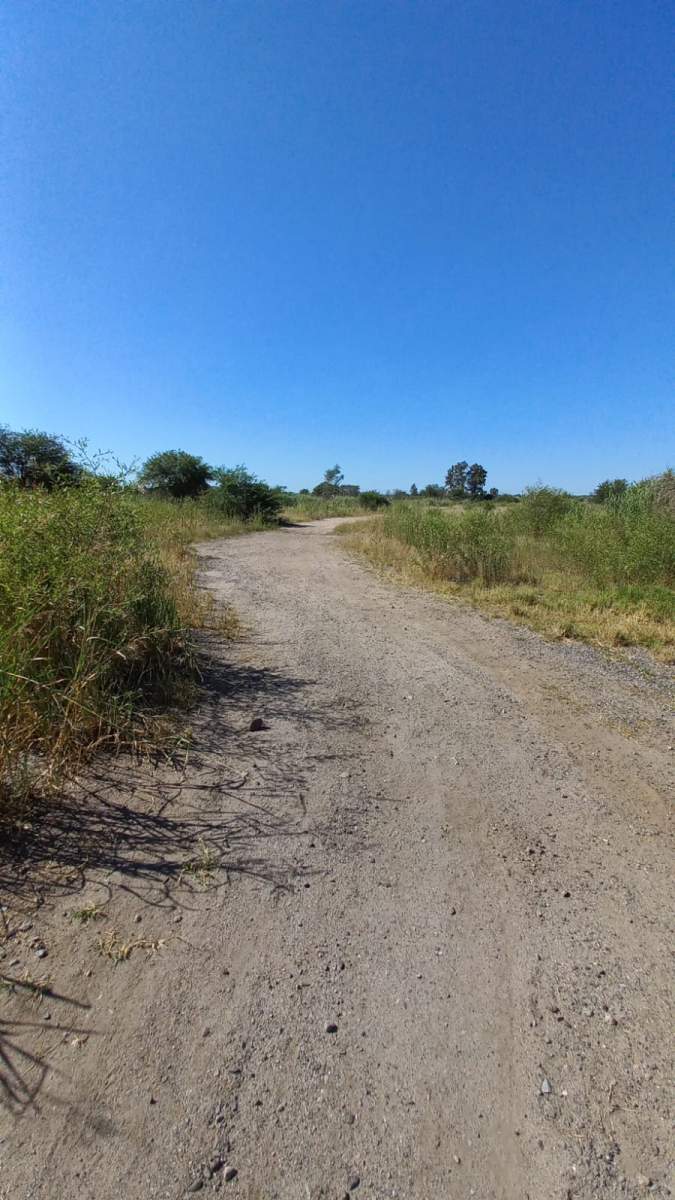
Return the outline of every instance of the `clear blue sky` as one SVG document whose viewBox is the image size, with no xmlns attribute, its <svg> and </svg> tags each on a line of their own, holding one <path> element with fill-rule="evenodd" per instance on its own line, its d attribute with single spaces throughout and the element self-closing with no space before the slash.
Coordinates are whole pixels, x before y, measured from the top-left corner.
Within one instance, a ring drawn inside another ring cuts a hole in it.
<svg viewBox="0 0 675 1200">
<path fill-rule="evenodd" d="M 606 476 L 641 477 L 675 461 L 669 369 L 671 241 L 668 138 L 670 5 L 656 0 L 289 0 L 5 0 L 2 10 L 2 177 L 0 422 L 80 436 L 129 460 L 163 448 L 186 448 L 217 464 L 243 462 L 270 482 L 312 486 L 337 459 L 348 480 L 382 488 L 435 481 L 460 457 L 485 463 L 491 484 L 510 491 L 538 478 L 582 492 Z"/>
</svg>

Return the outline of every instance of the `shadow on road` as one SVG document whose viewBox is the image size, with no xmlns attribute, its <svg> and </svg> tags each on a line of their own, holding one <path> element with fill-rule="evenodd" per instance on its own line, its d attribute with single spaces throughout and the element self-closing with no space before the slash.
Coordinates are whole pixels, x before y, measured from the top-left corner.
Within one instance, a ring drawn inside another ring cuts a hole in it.
<svg viewBox="0 0 675 1200">
<path fill-rule="evenodd" d="M 188 752 L 177 762 L 138 762 L 127 756 L 98 759 L 86 775 L 60 795 L 36 800 L 20 820 L 6 818 L 0 833 L 0 900 L 37 908 L 49 894 L 66 896 L 80 891 L 94 877 L 103 901 L 114 886 L 130 892 L 147 904 L 174 907 L 184 904 L 195 891 L 224 886 L 240 875 L 253 877 L 275 891 L 290 890 L 305 871 L 291 843 L 311 836 L 304 800 L 307 766 L 299 767 L 292 739 L 278 734 L 279 728 L 332 727 L 361 722 L 358 712 L 344 705 L 338 713 L 321 708 L 313 692 L 316 682 L 246 665 L 226 664 L 210 658 L 203 664 L 203 689 L 199 706 L 191 715 L 192 735 Z M 262 715 L 266 729 L 255 733 L 249 730 L 252 716 Z"/>
</svg>

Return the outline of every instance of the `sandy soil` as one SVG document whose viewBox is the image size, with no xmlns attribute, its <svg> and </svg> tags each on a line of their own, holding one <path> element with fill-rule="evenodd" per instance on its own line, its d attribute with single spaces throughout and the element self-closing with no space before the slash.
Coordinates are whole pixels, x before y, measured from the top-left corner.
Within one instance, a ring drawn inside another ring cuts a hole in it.
<svg viewBox="0 0 675 1200">
<path fill-rule="evenodd" d="M 236 646 L 206 646 L 205 701 L 194 719 L 194 746 L 185 772 L 104 764 L 68 801 L 29 830 L 21 870 L 6 856 L 0 881 L 5 907 L 4 997 L 0 997 L 2 1111 L 0 1197 L 89 1200 L 175 1198 L 216 1189 L 243 1200 L 531 1198 L 669 1196 L 668 1131 L 669 1030 L 668 915 L 670 894 L 667 802 L 674 775 L 669 673 L 607 661 L 581 645 L 556 644 L 424 594 L 394 588 L 348 557 L 327 522 L 203 546 L 204 583 L 237 607 L 250 632 Z M 35 996 L 25 978 L 49 980 L 48 994 Z M 73 916 L 91 904 L 101 911 L 84 924 Z"/>
</svg>

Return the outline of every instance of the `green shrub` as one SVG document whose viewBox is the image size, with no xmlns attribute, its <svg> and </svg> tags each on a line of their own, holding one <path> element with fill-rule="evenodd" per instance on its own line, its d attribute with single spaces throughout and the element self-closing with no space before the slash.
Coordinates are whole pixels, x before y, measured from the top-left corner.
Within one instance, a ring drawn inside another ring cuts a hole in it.
<svg viewBox="0 0 675 1200">
<path fill-rule="evenodd" d="M 269 521 L 275 520 L 281 511 L 283 500 L 281 493 L 248 472 L 244 466 L 238 466 L 230 469 L 221 468 L 213 473 L 218 485 L 208 492 L 204 501 L 210 509 L 234 518 L 246 520 L 256 517 Z"/>
<path fill-rule="evenodd" d="M 512 514 L 519 530 L 540 537 L 546 535 L 569 510 L 573 502 L 571 496 L 564 491 L 541 485 L 536 485 L 525 489 L 520 503 Z"/>
<path fill-rule="evenodd" d="M 362 492 L 359 498 L 361 507 L 367 511 L 376 511 L 381 508 L 389 506 L 389 501 L 387 497 L 378 492 L 373 490 Z"/>
</svg>

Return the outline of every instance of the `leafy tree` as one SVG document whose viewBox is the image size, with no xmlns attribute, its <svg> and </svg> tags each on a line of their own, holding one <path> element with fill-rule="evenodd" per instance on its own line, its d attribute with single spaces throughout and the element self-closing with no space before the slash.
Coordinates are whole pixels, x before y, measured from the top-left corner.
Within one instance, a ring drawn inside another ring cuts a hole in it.
<svg viewBox="0 0 675 1200">
<path fill-rule="evenodd" d="M 213 476 L 217 485 L 208 492 L 207 503 L 228 515 L 245 520 L 258 515 L 266 520 L 272 520 L 277 517 L 283 503 L 283 498 L 280 492 L 259 479 L 247 470 L 243 464 L 232 468 L 220 468 L 214 471 Z"/>
<path fill-rule="evenodd" d="M 438 484 L 428 483 L 422 490 L 421 495 L 428 498 L 443 498 L 445 494 L 444 486 Z"/>
<path fill-rule="evenodd" d="M 455 498 L 463 498 L 467 490 L 467 478 L 469 467 L 467 461 L 461 461 L 452 465 L 447 472 L 445 480 L 445 487 L 449 495 Z"/>
<path fill-rule="evenodd" d="M 593 500 L 597 503 L 605 503 L 622 495 L 628 490 L 628 481 L 625 479 L 618 478 L 613 480 L 605 480 L 597 486 L 593 494 Z"/>
<path fill-rule="evenodd" d="M 309 489 L 307 488 L 301 488 L 298 494 L 301 495 L 309 495 Z"/>
<path fill-rule="evenodd" d="M 370 490 L 362 493 L 360 499 L 361 505 L 368 510 L 374 511 L 389 504 L 389 501 L 386 496 L 374 490 Z"/>
<path fill-rule="evenodd" d="M 80 467 L 73 462 L 69 452 L 60 438 L 37 430 L 12 431 L 5 427 L 0 427 L 0 478 L 17 482 L 20 486 L 27 488 L 41 486 L 49 489 L 56 484 L 76 481 L 80 474 Z"/>
<path fill-rule="evenodd" d="M 472 500 L 481 499 L 484 495 L 484 488 L 487 477 L 487 471 L 481 464 L 475 463 L 469 467 L 466 479 L 466 489 L 469 496 Z"/>
<path fill-rule="evenodd" d="M 326 498 L 334 497 L 340 494 L 344 476 L 339 465 L 337 463 L 335 466 L 326 470 L 323 481 L 313 488 L 313 494 L 319 496 Z"/>
<path fill-rule="evenodd" d="M 338 489 L 340 495 L 356 497 L 360 494 L 360 486 L 352 484 L 341 484 Z"/>
<path fill-rule="evenodd" d="M 407 498 L 408 494 L 402 489 L 396 488 L 390 493 L 392 500 L 402 500 Z"/>
<path fill-rule="evenodd" d="M 179 499 L 196 497 L 206 491 L 209 483 L 214 477 L 210 467 L 200 457 L 181 450 L 168 450 L 155 453 L 144 463 L 139 476 L 139 483 L 150 492 Z"/>
<path fill-rule="evenodd" d="M 414 497 L 413 498 L 418 496 L 418 489 L 415 483 L 413 483 L 410 488 L 410 497 Z"/>
<path fill-rule="evenodd" d="M 495 487 L 491 487 L 488 494 L 490 500 L 495 501 L 499 496 L 499 489 Z"/>
</svg>

